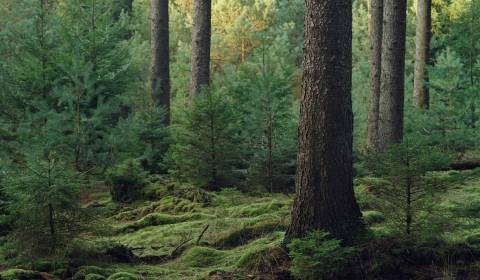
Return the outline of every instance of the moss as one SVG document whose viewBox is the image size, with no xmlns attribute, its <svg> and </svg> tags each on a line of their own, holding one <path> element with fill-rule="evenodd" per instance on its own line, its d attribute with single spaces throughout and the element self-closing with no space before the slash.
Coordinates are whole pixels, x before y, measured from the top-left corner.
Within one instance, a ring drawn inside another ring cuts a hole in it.
<svg viewBox="0 0 480 280">
<path fill-rule="evenodd" d="M 199 213 L 188 214 L 180 215 L 174 215 L 159 213 L 152 213 L 137 221 L 131 224 L 124 226 L 121 230 L 128 231 L 133 231 L 150 226 L 155 226 L 180 223 L 191 220 L 212 219 L 216 216 Z"/>
<path fill-rule="evenodd" d="M 44 280 L 45 278 L 38 272 L 28 270 L 20 269 L 9 269 L 11 270 L 7 270 L 0 273 L 0 279 L 5 280 Z"/>
<path fill-rule="evenodd" d="M 135 208 L 128 208 L 122 211 L 114 216 L 115 219 L 121 221 L 131 221 L 135 220 L 140 219 L 150 214 L 155 213 L 164 213 L 168 214 L 189 213 L 196 212 L 203 207 L 202 205 L 188 200 L 171 196 L 167 196 L 156 202 L 151 202 L 146 205 L 139 205 Z"/>
<path fill-rule="evenodd" d="M 252 225 L 248 225 L 241 228 L 230 231 L 225 234 L 216 240 L 215 245 L 216 247 L 227 248 L 243 245 L 247 243 L 251 240 L 262 236 L 268 233 L 280 230 L 285 230 L 287 226 L 287 222 L 285 221 L 266 220 Z"/>
<path fill-rule="evenodd" d="M 468 235 L 465 239 L 466 243 L 470 246 L 476 248 L 480 248 L 480 233 L 475 233 Z"/>
<path fill-rule="evenodd" d="M 85 278 L 85 280 L 105 280 L 106 278 L 104 276 L 97 274 L 88 274 Z"/>
<path fill-rule="evenodd" d="M 167 196 L 169 193 L 167 187 L 164 185 L 156 182 L 154 183 L 150 183 L 145 186 L 142 190 L 143 196 L 147 199 L 155 200 Z"/>
<path fill-rule="evenodd" d="M 72 279 L 73 280 L 86 280 L 87 275 L 96 274 L 96 275 L 100 275 L 106 277 L 112 273 L 113 273 L 113 270 L 104 268 L 102 268 L 95 266 L 83 266 L 76 272 Z"/>
<path fill-rule="evenodd" d="M 283 263 L 288 261 L 288 256 L 285 250 L 278 246 L 270 246 L 266 246 L 254 247 L 246 251 L 239 260 L 237 264 L 238 267 L 251 272 L 256 273 L 267 272 L 272 271 Z"/>
<path fill-rule="evenodd" d="M 210 204 L 211 200 L 209 193 L 202 189 L 197 187 L 191 186 L 177 186 L 176 188 L 175 186 L 173 193 L 175 197 L 183 198 L 196 203 L 200 203 L 204 205 L 206 205 Z"/>
<path fill-rule="evenodd" d="M 370 225 L 372 225 L 384 222 L 385 221 L 385 217 L 382 212 L 371 210 L 369 211 L 367 211 L 363 212 L 363 218 L 366 223 Z"/>
<path fill-rule="evenodd" d="M 185 252 L 185 253 L 181 258 L 181 262 L 186 265 L 193 267 L 203 267 L 214 266 L 222 262 L 225 255 L 225 252 L 211 248 L 207 247 L 195 247 Z"/>
<path fill-rule="evenodd" d="M 117 272 L 119 273 L 115 273 L 108 277 L 107 280 L 136 280 L 140 279 L 139 277 L 134 274 L 126 272 Z"/>
</svg>

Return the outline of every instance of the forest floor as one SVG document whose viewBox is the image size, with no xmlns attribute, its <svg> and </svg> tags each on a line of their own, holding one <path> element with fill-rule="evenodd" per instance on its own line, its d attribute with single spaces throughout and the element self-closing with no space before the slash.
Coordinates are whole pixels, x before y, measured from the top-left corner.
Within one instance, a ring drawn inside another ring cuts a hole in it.
<svg viewBox="0 0 480 280">
<path fill-rule="evenodd" d="M 289 260 L 281 244 L 288 223 L 293 196 L 281 194 L 245 194 L 233 189 L 224 189 L 220 192 L 208 193 L 190 187 L 176 188 L 153 183 L 147 191 L 152 200 L 122 205 L 111 203 L 108 190 L 100 187 L 84 197 L 85 206 L 98 210 L 95 230 L 78 241 L 70 254 L 72 268 L 51 272 L 54 268 L 40 261 L 33 269 L 40 271 L 51 271 L 42 274 L 18 268 L 0 272 L 0 279 L 58 279 L 53 276 L 62 274 L 76 280 L 178 279 L 292 279 L 288 272 Z M 452 276 L 458 279 L 477 279 L 480 274 L 480 222 L 475 217 L 480 217 L 480 169 L 466 171 L 445 171 L 432 174 L 441 184 L 447 186 L 435 206 L 438 220 L 430 221 L 428 230 L 436 234 L 436 239 L 413 244 L 416 249 L 411 249 L 408 241 L 392 238 L 394 228 L 382 212 L 375 208 L 375 194 L 371 192 L 371 185 L 379 181 L 374 178 L 363 178 L 355 180 L 358 200 L 375 240 L 360 246 L 358 258 L 363 265 L 352 265 L 345 273 L 353 280 L 363 273 L 363 279 L 453 279 L 447 277 Z M 401 274 L 397 274 L 399 266 L 403 266 Z"/>
</svg>

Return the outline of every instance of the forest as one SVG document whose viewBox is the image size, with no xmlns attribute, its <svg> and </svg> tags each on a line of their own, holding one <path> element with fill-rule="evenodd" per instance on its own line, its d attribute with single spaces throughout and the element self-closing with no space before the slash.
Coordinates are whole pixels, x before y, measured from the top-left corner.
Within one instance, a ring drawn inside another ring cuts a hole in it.
<svg viewBox="0 0 480 280">
<path fill-rule="evenodd" d="M 445 279 L 480 279 L 480 55 L 480 0 L 0 0 L 0 280 L 198 280 Z"/>
</svg>

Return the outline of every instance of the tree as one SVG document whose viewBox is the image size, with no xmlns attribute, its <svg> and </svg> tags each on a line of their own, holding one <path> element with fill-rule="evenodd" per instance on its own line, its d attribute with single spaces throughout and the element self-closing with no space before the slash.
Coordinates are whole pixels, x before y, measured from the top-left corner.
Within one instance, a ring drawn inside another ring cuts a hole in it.
<svg viewBox="0 0 480 280">
<path fill-rule="evenodd" d="M 395 143 L 399 143 L 403 136 L 404 86 L 405 55 L 406 33 L 406 0 L 385 0 L 384 5 L 384 18 L 381 61 L 381 91 L 380 102 L 379 137 L 379 148 L 383 149 Z"/>
<path fill-rule="evenodd" d="M 418 108 L 429 108 L 429 94 L 427 85 L 428 77 L 426 66 L 429 62 L 430 54 L 431 22 L 431 0 L 418 0 L 417 3 L 416 28 L 416 41 L 415 64 L 414 86 L 413 97 L 413 105 Z"/>
<path fill-rule="evenodd" d="M 286 235 L 287 241 L 293 238 L 303 237 L 308 231 L 319 229 L 328 231 L 337 238 L 349 240 L 363 228 L 360 211 L 355 199 L 353 190 L 352 139 L 353 121 L 351 97 L 352 67 L 352 0 L 321 1 L 307 0 L 305 4 L 305 36 L 302 97 L 299 130 L 299 149 L 297 161 L 296 192 L 290 225 Z"/>
<path fill-rule="evenodd" d="M 59 159 L 58 154 L 54 151 L 44 151 L 42 146 L 33 145 L 33 149 L 24 155 L 25 162 L 18 164 L 11 164 L 7 176 L 6 189 L 11 196 L 12 201 L 9 205 L 8 212 L 14 219 L 12 241 L 20 250 L 22 256 L 32 258 L 43 256 L 63 255 L 78 234 L 85 230 L 88 217 L 88 210 L 79 204 L 79 185 L 82 184 L 81 174 L 71 171 L 67 165 Z"/>
<path fill-rule="evenodd" d="M 449 159 L 447 155 L 438 148 L 434 148 L 428 143 L 430 139 L 422 139 L 422 135 L 414 134 L 406 137 L 402 143 L 393 145 L 387 149 L 380 152 L 369 154 L 366 163 L 367 168 L 375 175 L 385 179 L 385 183 L 381 186 L 371 188 L 371 192 L 379 198 L 378 202 L 380 207 L 387 216 L 390 222 L 397 226 L 404 234 L 409 235 L 417 231 L 422 222 L 422 215 L 431 215 L 431 207 L 434 203 L 438 203 L 438 195 L 442 190 L 442 186 L 435 180 L 427 176 L 428 172 L 442 169 L 449 166 Z"/>
<path fill-rule="evenodd" d="M 239 157 L 237 135 L 240 130 L 236 125 L 236 120 L 233 109 L 224 93 L 218 90 L 209 89 L 197 94 L 189 108 L 184 108 L 179 115 L 178 121 L 172 128 L 173 143 L 168 153 L 168 158 L 171 167 L 170 172 L 176 178 L 206 189 L 217 190 L 221 187 L 229 184 L 233 177 L 233 172 L 236 160 Z"/>
<path fill-rule="evenodd" d="M 164 121 L 167 126 L 170 122 L 170 84 L 169 61 L 169 23 L 168 0 L 151 0 L 151 48 L 152 70 L 151 84 L 153 101 L 156 105 L 163 106 L 166 112 Z"/>
<path fill-rule="evenodd" d="M 378 145 L 379 106 L 381 81 L 381 62 L 382 44 L 383 22 L 383 0 L 371 0 L 371 27 L 370 31 L 371 47 L 370 76 L 370 89 L 368 113 L 367 147 L 370 149 L 376 149 Z"/>
<path fill-rule="evenodd" d="M 208 85 L 210 80 L 210 57 L 211 35 L 211 0 L 194 0 L 194 10 L 192 32 L 192 69 L 191 92 L 191 97 L 195 96 L 203 87 Z"/>
</svg>

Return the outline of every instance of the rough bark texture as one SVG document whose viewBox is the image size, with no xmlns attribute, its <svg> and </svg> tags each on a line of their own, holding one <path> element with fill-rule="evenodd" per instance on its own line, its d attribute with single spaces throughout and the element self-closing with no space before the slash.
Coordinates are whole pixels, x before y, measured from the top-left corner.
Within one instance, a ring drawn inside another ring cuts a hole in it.
<svg viewBox="0 0 480 280">
<path fill-rule="evenodd" d="M 164 122 L 167 126 L 170 122 L 170 84 L 169 61 L 169 23 L 168 0 L 151 0 L 151 48 L 152 70 L 151 84 L 152 90 L 152 95 L 155 105 L 164 107 L 166 112 Z"/>
<path fill-rule="evenodd" d="M 352 40 L 352 0 L 331 0 L 327 1 L 305 0 L 305 38 L 304 65 L 301 112 L 299 130 L 299 147 L 296 180 L 296 195 L 292 212 L 292 219 L 286 237 L 287 242 L 292 238 L 302 237 L 308 230 L 322 229 L 328 231 L 340 239 L 349 240 L 362 228 L 361 213 L 354 197 L 352 178 L 352 135 L 353 123 L 351 98 Z"/>
<path fill-rule="evenodd" d="M 210 57 L 211 35 L 211 0 L 194 0 L 193 7 L 194 5 L 194 14 L 192 30 L 192 70 L 191 93 L 191 98 L 200 91 L 203 86 L 208 86 L 210 79 Z"/>
<path fill-rule="evenodd" d="M 383 30 L 381 67 L 381 85 L 379 130 L 378 128 L 379 138 L 379 148 L 384 149 L 395 143 L 401 142 L 403 134 L 404 85 L 405 55 L 406 31 L 406 0 L 384 0 L 384 21 Z"/>
<path fill-rule="evenodd" d="M 369 149 L 376 150 L 378 146 L 378 134 L 379 112 L 379 105 L 381 85 L 381 60 L 382 44 L 383 22 L 383 0 L 371 0 L 370 38 L 371 42 L 370 71 L 370 85 L 368 115 L 367 146 Z"/>
<path fill-rule="evenodd" d="M 421 108 L 429 108 L 429 93 L 426 84 L 428 81 L 428 76 L 426 67 L 429 62 L 429 53 L 431 33 L 431 0 L 417 0 L 416 30 L 416 42 L 415 65 L 413 103 L 414 107 Z"/>
</svg>

